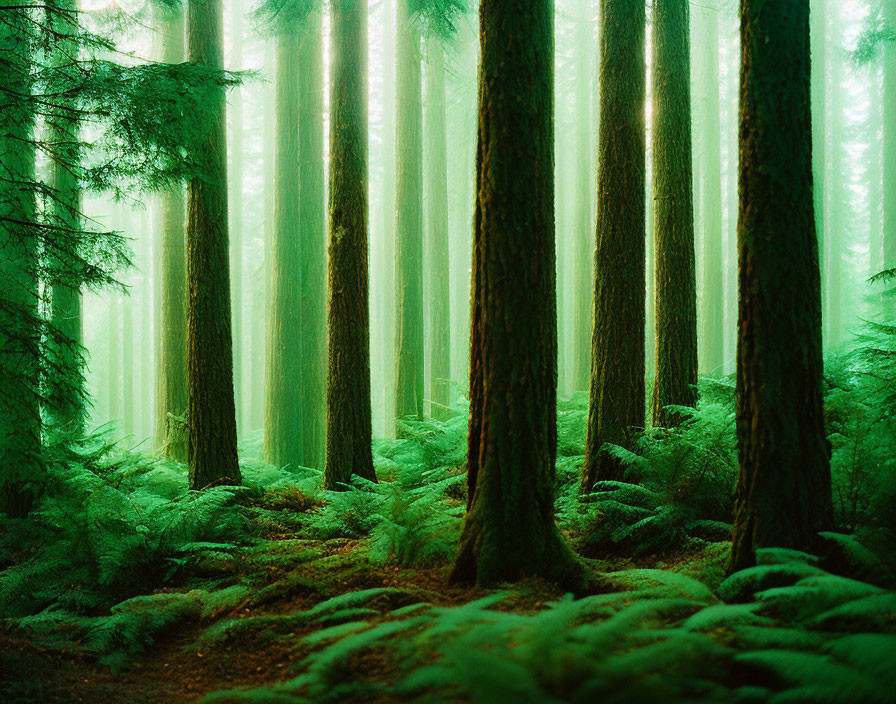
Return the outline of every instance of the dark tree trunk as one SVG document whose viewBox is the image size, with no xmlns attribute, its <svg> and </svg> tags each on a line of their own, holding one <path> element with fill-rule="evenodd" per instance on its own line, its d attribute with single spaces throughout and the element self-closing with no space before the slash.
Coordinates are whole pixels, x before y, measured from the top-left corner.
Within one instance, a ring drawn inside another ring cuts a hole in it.
<svg viewBox="0 0 896 704">
<path fill-rule="evenodd" d="M 654 4 L 653 39 L 653 97 L 654 113 L 653 150 L 654 216 L 656 336 L 656 370 L 653 397 L 653 424 L 665 428 L 680 422 L 682 414 L 669 410 L 668 406 L 696 406 L 698 362 L 691 135 L 689 19 L 688 0 L 656 0 Z"/>
<path fill-rule="evenodd" d="M 740 472 L 737 493 L 731 570 L 737 570 L 754 564 L 756 547 L 783 547 L 811 550 L 817 534 L 832 524 L 832 507 L 829 450 L 824 427 L 821 390 L 822 370 L 820 277 L 813 208 L 808 4 L 781 0 L 741 0 L 740 205 L 738 228 L 739 280 L 739 323 L 737 389 L 737 426 Z"/>
<path fill-rule="evenodd" d="M 325 488 L 335 490 L 349 482 L 352 474 L 375 481 L 371 445 L 368 257 L 367 132 L 367 0 L 340 0 L 331 5 L 331 62 L 329 236 L 327 434 Z"/>
<path fill-rule="evenodd" d="M 396 226 L 395 275 L 396 372 L 395 421 L 406 418 L 422 419 L 424 390 L 423 285 L 422 100 L 420 38 L 420 20 L 412 15 L 411 0 L 399 0 L 397 24 L 396 131 Z"/>
<path fill-rule="evenodd" d="M 214 482 L 240 484 L 241 477 L 238 463 L 233 378 L 227 214 L 226 146 L 225 96 L 223 87 L 216 87 L 208 97 L 215 105 L 215 118 L 206 126 L 198 154 L 202 155 L 204 175 L 190 181 L 187 231 L 189 302 L 188 313 L 187 360 L 189 395 L 189 486 L 194 489 L 201 489 Z M 223 65 L 222 34 L 222 9 L 220 0 L 188 0 L 189 61 L 218 69 Z"/>
<path fill-rule="evenodd" d="M 619 479 L 621 464 L 601 449 L 605 442 L 629 446 L 636 431 L 644 426 L 645 404 L 644 383 L 645 363 L 645 130 L 644 112 L 646 81 L 645 56 L 645 8 L 643 0 L 600 0 L 600 123 L 598 167 L 594 318 L 592 341 L 591 393 L 582 489 L 589 492 L 596 480 Z"/>
<path fill-rule="evenodd" d="M 553 3 L 548 0 L 533 0 L 522 5 L 506 0 L 483 0 L 480 7 L 481 57 L 472 291 L 470 402 L 471 413 L 468 444 L 468 509 L 451 580 L 488 586 L 537 574 L 568 585 L 581 579 L 583 572 L 555 527 L 553 497 L 556 444 L 557 327 L 556 316 L 553 181 Z"/>
</svg>

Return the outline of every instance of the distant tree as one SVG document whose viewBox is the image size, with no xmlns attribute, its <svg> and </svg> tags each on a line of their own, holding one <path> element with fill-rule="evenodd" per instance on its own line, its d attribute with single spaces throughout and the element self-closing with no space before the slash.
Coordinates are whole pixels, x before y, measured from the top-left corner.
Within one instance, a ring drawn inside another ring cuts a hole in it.
<svg viewBox="0 0 896 704">
<path fill-rule="evenodd" d="M 194 489 L 201 489 L 215 482 L 241 483 L 241 477 L 238 463 L 233 378 L 227 209 L 225 92 L 223 84 L 210 87 L 206 99 L 212 110 L 212 117 L 202 128 L 197 154 L 203 174 L 191 179 L 189 185 L 187 230 L 189 301 L 187 345 L 187 361 L 189 392 L 189 486 Z M 223 66 L 222 30 L 223 14 L 221 0 L 189 0 L 188 11 L 189 61 L 219 71 Z"/>
<path fill-rule="evenodd" d="M 737 490 L 731 571 L 754 564 L 756 548 L 772 546 L 811 550 L 817 534 L 832 523 L 831 476 L 822 405 L 822 363 L 820 275 L 813 209 L 809 29 L 809 3 L 793 3 L 788 0 L 741 0 L 740 205 L 738 228 L 739 272 L 739 321 L 736 413 L 740 471 Z"/>
<path fill-rule="evenodd" d="M 242 87 L 236 85 L 229 95 L 231 125 L 230 129 L 229 214 L 229 233 L 231 288 L 231 307 L 233 350 L 233 369 L 235 408 L 239 433 L 248 428 L 244 398 L 245 386 L 243 379 L 244 347 L 243 307 L 244 300 L 243 265 L 243 237 L 244 105 Z M 231 24 L 230 63 L 233 70 L 243 70 L 243 31 L 244 19 L 243 0 L 230 0 Z"/>
<path fill-rule="evenodd" d="M 595 267 L 595 282 L 590 403 L 582 489 L 589 492 L 596 481 L 620 479 L 622 465 L 602 449 L 605 442 L 629 446 L 634 430 L 644 426 L 645 404 L 645 196 L 645 6 L 642 0 L 600 0 L 600 110 Z"/>
<path fill-rule="evenodd" d="M 367 0 L 332 0 L 331 4 L 330 139 L 328 318 L 327 442 L 324 487 L 333 490 L 343 488 L 353 474 L 375 482 L 372 454 L 369 329 L 367 147 Z"/>
<path fill-rule="evenodd" d="M 505 0 L 483 0 L 480 6 L 479 116 L 472 288 L 470 400 L 471 412 L 468 445 L 467 512 L 451 579 L 456 582 L 491 585 L 535 575 L 570 585 L 582 579 L 583 571 L 555 527 L 553 494 L 556 441 L 557 342 L 553 183 L 553 1 L 535 0 L 521 4 Z"/>
<path fill-rule="evenodd" d="M 689 12 L 688 0 L 656 0 L 654 4 L 652 77 L 653 83 L 653 156 L 656 335 L 656 367 L 653 397 L 653 422 L 655 426 L 666 427 L 677 424 L 682 416 L 668 406 L 696 406 L 698 362 L 691 135 Z"/>
<path fill-rule="evenodd" d="M 2 8 L 3 17 L 0 21 L 0 99 L 5 104 L 0 113 L 0 276 L 0 449 L 0 512 L 19 517 L 27 514 L 33 505 L 40 469 L 40 424 L 39 369 L 36 350 L 39 341 L 38 310 L 36 202 L 34 127 L 34 105 L 28 98 L 32 88 L 32 41 L 30 8 L 24 4 Z"/>
</svg>

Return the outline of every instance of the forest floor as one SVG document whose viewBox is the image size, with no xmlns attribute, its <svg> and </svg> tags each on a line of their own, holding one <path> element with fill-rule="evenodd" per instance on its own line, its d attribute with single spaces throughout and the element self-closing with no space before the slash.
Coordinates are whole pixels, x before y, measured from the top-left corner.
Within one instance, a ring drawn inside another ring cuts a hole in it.
<svg viewBox="0 0 896 704">
<path fill-rule="evenodd" d="M 788 550 L 761 550 L 757 567 L 727 576 L 729 517 L 736 468 L 729 392 L 715 407 L 706 393 L 704 408 L 680 431 L 651 434 L 636 454 L 619 452 L 636 470 L 631 484 L 607 483 L 582 500 L 577 494 L 586 402 L 579 398 L 559 409 L 557 520 L 562 532 L 595 573 L 596 594 L 569 595 L 536 579 L 494 590 L 451 586 L 448 577 L 464 509 L 464 419 L 419 424 L 403 440 L 377 440 L 374 448 L 379 484 L 359 482 L 346 492 L 322 492 L 319 472 L 277 470 L 259 460 L 259 437 L 248 438 L 241 451 L 245 487 L 186 492 L 184 466 L 135 452 L 93 450 L 59 462 L 54 493 L 28 521 L 0 520 L 0 701 L 21 704 L 87 702 L 246 704 L 469 702 L 477 704 L 557 704 L 561 702 L 785 702 L 889 704 L 896 687 L 896 594 L 888 528 L 825 534 L 827 547 L 819 557 Z"/>
</svg>

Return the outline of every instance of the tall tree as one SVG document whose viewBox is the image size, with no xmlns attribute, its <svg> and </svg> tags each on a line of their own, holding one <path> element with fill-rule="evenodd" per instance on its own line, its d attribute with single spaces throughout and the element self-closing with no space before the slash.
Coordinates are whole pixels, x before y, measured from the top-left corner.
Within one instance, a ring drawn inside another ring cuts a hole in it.
<svg viewBox="0 0 896 704">
<path fill-rule="evenodd" d="M 275 78 L 276 104 L 275 129 L 275 145 L 274 240 L 272 250 L 271 348 L 268 356 L 269 368 L 266 380 L 266 397 L 264 427 L 264 454 L 267 461 L 277 466 L 289 465 L 295 468 L 303 464 L 303 430 L 302 396 L 296 387 L 301 383 L 304 367 L 302 359 L 302 275 L 299 196 L 300 181 L 299 140 L 299 30 L 296 17 L 281 24 L 277 38 Z"/>
<path fill-rule="evenodd" d="M 553 497 L 556 436 L 557 342 L 553 183 L 553 2 L 536 0 L 521 5 L 510 0 L 483 0 L 480 6 L 480 35 L 481 53 L 472 290 L 470 404 L 467 489 L 468 508 L 451 577 L 453 581 L 489 585 L 537 574 L 567 584 L 580 580 L 583 572 L 555 527 Z"/>
<path fill-rule="evenodd" d="M 633 429 L 644 426 L 645 308 L 645 127 L 644 113 L 646 82 L 645 59 L 645 6 L 642 0 L 600 0 L 600 110 L 595 267 L 595 282 L 590 403 L 582 489 L 588 492 L 596 480 L 619 479 L 621 464 L 601 449 L 605 443 L 630 444 Z"/>
<path fill-rule="evenodd" d="M 825 193 L 827 98 L 827 23 L 826 0 L 810 0 L 810 44 L 812 67 L 811 78 L 813 165 L 813 193 L 816 230 L 819 241 L 819 259 L 821 264 L 823 260 L 825 199 Z"/>
<path fill-rule="evenodd" d="M 831 82 L 828 88 L 831 98 L 828 133 L 829 144 L 825 150 L 825 164 L 826 168 L 825 183 L 831 192 L 826 207 L 824 242 L 821 271 L 823 278 L 822 292 L 823 297 L 824 345 L 837 345 L 842 341 L 843 325 L 843 261 L 847 243 L 847 232 L 849 225 L 849 204 L 846 196 L 849 164 L 847 150 L 845 145 L 847 128 L 844 81 L 845 69 L 839 52 L 834 52 L 827 73 Z"/>
<path fill-rule="evenodd" d="M 721 136 L 719 70 L 719 13 L 717 8 L 698 8 L 699 43 L 702 69 L 701 109 L 703 121 L 702 142 L 702 160 L 703 176 L 700 187 L 702 197 L 703 259 L 702 333 L 700 366 L 704 374 L 718 376 L 722 375 L 724 362 L 724 301 L 723 278 Z"/>
<path fill-rule="evenodd" d="M 573 345 L 572 384 L 574 391 L 585 391 L 589 389 L 590 375 L 593 292 L 593 225 L 591 207 L 593 198 L 591 187 L 591 75 L 588 58 L 593 40 L 592 24 L 590 14 L 591 5 L 590 0 L 583 0 L 581 16 L 577 18 L 577 74 L 575 101 L 576 125 L 574 222 L 573 227 L 574 281 L 573 304 Z"/>
<path fill-rule="evenodd" d="M 396 172 L 395 323 L 395 356 L 396 366 L 395 421 L 408 418 L 422 419 L 424 391 L 423 230 L 422 133 L 421 38 L 419 17 L 412 6 L 414 0 L 398 0 L 396 53 Z"/>
<path fill-rule="evenodd" d="M 184 463 L 188 460 L 186 431 L 176 419 L 185 415 L 188 406 L 187 375 L 187 290 L 185 208 L 183 187 L 176 185 L 161 194 L 160 294 L 159 347 L 157 369 L 155 435 L 158 443 L 164 443 L 168 457 Z M 174 64 L 183 62 L 185 51 L 185 23 L 182 8 L 158 5 L 158 29 L 162 36 L 162 62 Z"/>
<path fill-rule="evenodd" d="M 300 37 L 298 86 L 299 94 L 299 237 L 301 244 L 301 340 L 302 359 L 301 392 L 303 424 L 303 462 L 305 466 L 323 469 L 325 464 L 326 442 L 326 377 L 327 371 L 326 294 L 326 246 L 323 97 L 323 74 L 322 14 L 315 10 L 307 19 Z"/>
<path fill-rule="evenodd" d="M 0 113 L 0 274 L 0 430 L 0 513 L 24 517 L 32 507 L 40 472 L 40 422 L 36 347 L 39 341 L 36 246 L 37 242 L 35 192 L 34 106 L 30 99 L 32 72 L 30 8 L 22 5 L 5 8 L 0 27 L 0 53 L 4 58 L 0 78 L 0 94 L 18 97 L 6 103 Z"/>
<path fill-rule="evenodd" d="M 770 546 L 810 550 L 817 533 L 832 523 L 832 509 L 829 449 L 825 434 L 821 394 L 822 363 L 820 274 L 813 208 L 810 87 L 809 5 L 788 0 L 741 0 L 741 40 L 740 143 L 738 248 L 739 252 L 739 322 L 736 412 L 740 470 L 737 491 L 731 570 L 737 570 L 755 563 L 755 549 Z"/>
<path fill-rule="evenodd" d="M 367 149 L 367 0 L 334 0 L 331 5 L 329 251 L 328 290 L 328 355 L 326 464 L 324 487 L 334 490 L 344 486 L 353 474 L 372 481 L 376 480 L 372 459 L 369 328 Z"/>
<path fill-rule="evenodd" d="M 695 406 L 697 399 L 697 329 L 691 136 L 689 14 L 688 0 L 656 0 L 654 4 L 652 69 L 654 117 L 653 134 L 653 173 L 655 220 L 656 369 L 653 400 L 653 421 L 656 426 L 666 427 L 680 422 L 680 415 L 668 406 Z"/>
<path fill-rule="evenodd" d="M 450 361 L 451 339 L 450 306 L 450 264 L 448 222 L 448 177 L 445 49 L 441 38 L 430 32 L 427 41 L 426 90 L 426 155 L 428 195 L 427 201 L 430 284 L 429 301 L 430 323 L 430 368 L 432 411 L 432 417 L 443 419 L 449 416 L 451 366 Z"/>
<path fill-rule="evenodd" d="M 189 299 L 187 343 L 187 360 L 189 395 L 189 486 L 198 490 L 214 482 L 241 483 L 241 477 L 238 463 L 233 378 L 227 209 L 225 92 L 222 84 L 209 88 L 209 100 L 214 107 L 214 118 L 204 125 L 196 154 L 201 155 L 202 176 L 191 179 L 189 186 L 187 235 Z M 188 11 L 189 61 L 215 69 L 223 68 L 222 30 L 223 14 L 221 0 L 189 0 Z"/>
<path fill-rule="evenodd" d="M 896 40 L 884 42 L 883 53 L 883 159 L 884 165 L 883 188 L 883 268 L 887 269 L 896 267 Z M 891 32 L 896 32 L 896 2 L 884 2 L 884 21 Z"/>
<path fill-rule="evenodd" d="M 229 224 L 233 358 L 233 373 L 238 430 L 247 428 L 245 411 L 243 373 L 243 300 L 243 163 L 244 155 L 243 122 L 243 94 L 240 86 L 235 86 L 231 92 L 230 169 L 230 193 Z M 231 69 L 243 70 L 243 13 L 242 0 L 231 0 Z"/>
</svg>

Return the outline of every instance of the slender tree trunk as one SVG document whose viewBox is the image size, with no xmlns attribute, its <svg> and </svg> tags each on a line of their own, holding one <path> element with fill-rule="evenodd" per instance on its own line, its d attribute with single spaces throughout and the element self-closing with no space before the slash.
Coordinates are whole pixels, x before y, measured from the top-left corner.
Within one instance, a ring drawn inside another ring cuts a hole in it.
<svg viewBox="0 0 896 704">
<path fill-rule="evenodd" d="M 653 38 L 653 99 L 654 103 L 653 168 L 655 203 L 656 349 L 656 370 L 653 401 L 653 424 L 666 427 L 679 423 L 682 416 L 667 406 L 697 406 L 697 328 L 691 133 L 689 21 L 688 0 L 656 0 L 654 5 Z"/>
<path fill-rule="evenodd" d="M 884 171 L 883 184 L 883 269 L 896 268 L 896 41 L 884 42 L 884 51 L 883 126 L 883 167 Z M 891 2 L 889 6 L 894 11 L 885 14 L 885 19 L 890 27 L 896 27 L 896 9 Z"/>
<path fill-rule="evenodd" d="M 229 210 L 230 220 L 229 237 L 230 241 L 231 293 L 233 352 L 233 379 L 238 432 L 246 431 L 247 427 L 245 408 L 243 373 L 243 298 L 243 164 L 244 154 L 243 125 L 243 101 L 242 88 L 236 85 L 230 95 L 231 111 L 230 206 Z M 231 70 L 243 70 L 243 13 L 242 0 L 231 0 L 232 35 L 231 40 Z"/>
<path fill-rule="evenodd" d="M 443 420 L 451 415 L 449 408 L 451 379 L 450 352 L 451 348 L 450 285 L 451 268 L 449 250 L 448 217 L 448 192 L 445 63 L 445 54 L 442 42 L 438 37 L 429 36 L 427 50 L 426 91 L 426 156 L 428 183 L 428 202 L 430 290 L 430 368 L 432 407 L 431 416 Z"/>
<path fill-rule="evenodd" d="M 870 100 L 867 129 L 870 134 L 869 165 L 868 175 L 869 203 L 869 277 L 883 270 L 882 191 L 882 177 L 884 177 L 882 166 L 882 147 L 881 129 L 882 103 L 880 73 L 876 64 L 869 69 L 870 88 L 869 92 Z"/>
<path fill-rule="evenodd" d="M 508 0 L 483 0 L 480 6 L 481 58 L 472 298 L 470 401 L 471 412 L 468 449 L 468 508 L 451 581 L 491 585 L 537 575 L 572 586 L 584 574 L 555 527 L 553 497 L 556 442 L 557 336 L 556 318 L 553 177 L 553 2 L 536 0 L 519 5 Z"/>
<path fill-rule="evenodd" d="M 122 407 L 121 428 L 124 435 L 130 435 L 135 432 L 134 411 L 135 404 L 134 391 L 134 376 L 137 371 L 134 365 L 134 352 L 136 345 L 134 337 L 134 311 L 135 303 L 133 295 L 136 281 L 133 270 L 125 277 L 130 289 L 122 296 L 121 303 L 122 335 L 121 340 L 122 353 L 121 357 L 122 371 L 121 383 Z M 124 230 L 127 236 L 134 237 L 133 230 Z"/>
<path fill-rule="evenodd" d="M 26 100 L 7 100 L 0 114 L 0 283 L 0 434 L 0 513 L 22 518 L 31 511 L 40 477 L 40 418 L 38 388 L 38 348 L 39 339 L 35 216 L 35 152 L 33 143 L 34 117 L 32 104 Z M 7 8 L 0 26 L 0 53 L 3 57 L 3 69 L 0 73 L 0 92 L 4 95 L 28 95 L 31 89 L 30 29 L 28 11 L 24 8 Z"/>
<path fill-rule="evenodd" d="M 703 305 L 701 365 L 704 375 L 721 376 L 724 364 L 724 305 L 723 272 L 722 211 L 721 134 L 719 75 L 719 23 L 718 10 L 714 8 L 699 9 L 701 30 L 698 40 L 703 68 L 703 160 L 703 177 L 701 187 L 703 207 Z"/>
<path fill-rule="evenodd" d="M 169 458 L 185 463 L 188 459 L 186 431 L 182 424 L 174 419 L 185 416 L 188 405 L 187 374 L 187 303 L 186 242 L 184 190 L 179 186 L 175 186 L 161 195 L 161 246 L 159 275 L 161 279 L 160 296 L 160 323 L 156 394 L 156 441 L 164 444 Z M 183 12 L 178 8 L 160 10 L 159 25 L 163 37 L 162 60 L 166 63 L 179 63 L 184 60 L 185 38 L 185 26 Z"/>
<path fill-rule="evenodd" d="M 644 382 L 645 370 L 645 140 L 644 117 L 645 91 L 645 7 L 642 0 L 600 0 L 600 44 L 601 80 L 594 308 L 590 404 L 582 489 L 588 492 L 597 480 L 619 479 L 621 464 L 602 450 L 603 443 L 630 444 L 634 433 L 644 425 L 645 405 Z"/>
<path fill-rule="evenodd" d="M 121 395 L 120 376 L 121 329 L 120 320 L 121 296 L 118 291 L 113 291 L 108 300 L 108 331 L 109 335 L 108 342 L 108 409 L 109 415 L 108 420 L 113 421 L 119 426 L 121 411 L 120 397 Z"/>
<path fill-rule="evenodd" d="M 575 160 L 576 164 L 574 238 L 573 248 L 574 264 L 572 385 L 574 391 L 588 391 L 590 379 L 593 292 L 593 226 L 591 207 L 593 197 L 591 188 L 591 78 L 588 59 L 593 41 L 590 14 L 590 0 L 584 0 L 582 16 L 578 18 L 577 56 L 578 72 L 576 91 L 576 141 Z"/>
<path fill-rule="evenodd" d="M 263 298 L 261 307 L 262 313 L 260 325 L 264 340 L 262 360 L 257 373 L 262 386 L 254 388 L 260 425 L 264 425 L 264 416 L 271 376 L 271 368 L 273 325 L 273 251 L 275 226 L 274 222 L 275 182 L 275 158 L 276 88 L 270 84 L 275 82 L 276 66 L 275 52 L 268 41 L 265 51 L 265 75 L 269 78 L 264 112 L 262 149 L 263 153 L 264 223 L 264 232 L 262 282 Z"/>
<path fill-rule="evenodd" d="M 326 442 L 326 385 L 327 363 L 326 310 L 326 245 L 324 148 L 323 129 L 323 74 L 322 15 L 314 11 L 306 21 L 299 48 L 299 158 L 300 162 L 299 218 L 301 250 L 301 282 L 302 286 L 301 315 L 302 374 L 303 462 L 305 466 L 323 469 L 325 464 Z"/>
<path fill-rule="evenodd" d="M 820 280 L 813 208 L 810 88 L 809 5 L 788 0 L 741 0 L 742 77 L 740 102 L 740 209 L 738 231 L 740 300 L 737 387 L 737 422 L 740 474 L 738 482 L 731 570 L 754 564 L 756 548 L 773 547 L 811 549 L 817 534 L 832 522 L 831 480 L 822 406 L 822 360 Z"/>
<path fill-rule="evenodd" d="M 51 268 L 59 270 L 53 275 L 64 280 L 50 281 L 50 321 L 53 332 L 48 338 L 46 352 L 55 370 L 45 378 L 47 390 L 47 419 L 53 426 L 77 434 L 83 431 L 85 416 L 82 359 L 81 354 L 82 336 L 80 288 L 64 281 L 66 276 L 71 276 L 71 269 L 66 260 L 71 255 L 64 255 L 51 262 Z M 78 173 L 80 157 L 80 121 L 76 118 L 77 104 L 67 97 L 60 97 L 47 116 L 50 148 L 53 155 L 51 167 L 51 225 L 60 228 L 59 236 L 63 249 L 77 257 L 79 244 L 81 197 Z M 78 30 L 77 4 L 72 0 L 59 0 L 56 5 L 48 9 L 50 20 L 57 35 L 53 48 L 54 71 L 69 78 L 77 71 L 78 41 L 75 37 Z"/>
<path fill-rule="evenodd" d="M 302 392 L 295 386 L 301 383 L 305 371 L 302 356 L 302 245 L 300 237 L 299 94 L 299 36 L 297 27 L 292 27 L 277 37 L 276 62 L 276 110 L 274 218 L 275 224 L 272 269 L 272 331 L 270 361 L 270 375 L 267 381 L 264 432 L 264 449 L 266 460 L 277 466 L 289 465 L 294 468 L 303 465 L 303 438 Z"/>
<path fill-rule="evenodd" d="M 813 152 L 812 157 L 813 179 L 813 198 L 820 268 L 823 272 L 823 254 L 825 238 L 825 195 L 827 96 L 826 83 L 828 79 L 826 70 L 827 58 L 827 43 L 826 0 L 812 0 L 810 4 L 810 44 L 812 68 L 811 75 L 812 129 Z"/>
<path fill-rule="evenodd" d="M 422 420 L 424 389 L 423 290 L 422 106 L 420 39 L 420 21 L 412 15 L 411 0 L 399 0 L 397 24 L 396 133 L 396 234 L 395 267 L 396 379 L 395 420 L 410 418 Z"/>
<path fill-rule="evenodd" d="M 228 237 L 227 224 L 226 127 L 224 87 L 216 87 L 208 97 L 215 105 L 215 117 L 206 127 L 201 138 L 204 176 L 190 181 L 187 235 L 189 296 L 187 350 L 189 397 L 189 486 L 194 489 L 201 489 L 214 482 L 240 484 L 241 477 L 238 463 L 233 378 Z M 219 69 L 223 66 L 222 33 L 222 9 L 220 0 L 188 0 L 189 58 L 191 62 Z"/>
<path fill-rule="evenodd" d="M 335 490 L 345 486 L 353 474 L 376 482 L 372 459 L 369 328 L 367 150 L 367 0 L 341 0 L 331 5 L 329 252 L 328 295 L 328 333 L 327 436 L 325 488 Z"/>
<path fill-rule="evenodd" d="M 824 345 L 838 345 L 842 340 L 843 314 L 843 259 L 848 221 L 848 205 L 845 201 L 847 191 L 846 184 L 848 177 L 844 170 L 848 168 L 848 155 L 845 147 L 846 119 L 842 81 L 844 72 L 841 60 L 836 56 L 832 58 L 833 68 L 829 71 L 832 83 L 831 89 L 830 144 L 826 152 L 826 165 L 828 170 L 825 180 L 832 195 L 828 200 L 826 221 L 827 225 L 822 272 L 824 282 L 823 291 L 824 311 Z"/>
</svg>

